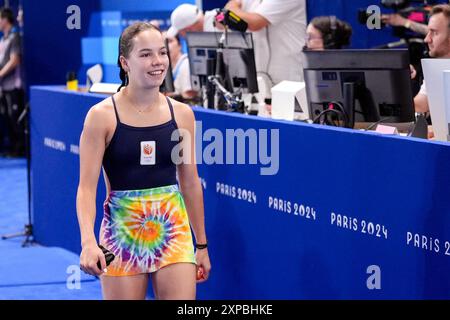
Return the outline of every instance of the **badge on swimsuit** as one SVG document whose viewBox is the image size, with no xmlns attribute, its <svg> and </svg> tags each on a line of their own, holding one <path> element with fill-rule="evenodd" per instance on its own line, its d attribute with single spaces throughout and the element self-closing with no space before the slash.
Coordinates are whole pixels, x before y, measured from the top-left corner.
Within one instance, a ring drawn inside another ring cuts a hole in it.
<svg viewBox="0 0 450 320">
<path fill-rule="evenodd" d="M 142 141 L 141 144 L 141 149 L 140 164 L 143 165 L 155 165 L 156 163 L 156 142 L 154 141 Z"/>
</svg>

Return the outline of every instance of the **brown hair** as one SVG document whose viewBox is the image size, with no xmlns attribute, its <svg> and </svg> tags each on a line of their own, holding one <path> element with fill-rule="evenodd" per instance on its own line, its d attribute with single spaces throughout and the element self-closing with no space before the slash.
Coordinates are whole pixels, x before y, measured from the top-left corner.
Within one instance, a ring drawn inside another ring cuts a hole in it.
<svg viewBox="0 0 450 320">
<path fill-rule="evenodd" d="M 123 87 L 128 85 L 128 78 L 127 74 L 123 68 L 120 61 L 121 56 L 128 58 L 130 53 L 133 49 L 134 44 L 133 39 L 140 33 L 147 30 L 155 30 L 161 33 L 160 29 L 152 24 L 147 22 L 136 22 L 125 29 L 122 33 L 119 40 L 119 50 L 118 65 L 120 69 L 120 78 L 122 82 L 120 88 L 119 86 L 118 92 Z"/>
<path fill-rule="evenodd" d="M 430 13 L 430 17 L 441 13 L 447 18 L 448 22 L 448 28 L 450 28 L 450 5 L 446 4 L 441 4 L 433 7 Z"/>
<path fill-rule="evenodd" d="M 15 21 L 14 15 L 13 11 L 9 8 L 4 7 L 0 9 L 0 16 L 2 19 L 6 19 L 11 25 L 14 25 Z"/>
<path fill-rule="evenodd" d="M 441 4 L 433 7 L 430 13 L 430 16 L 437 15 L 435 14 L 443 13 L 446 17 L 446 18 L 450 19 L 450 5 L 446 4 Z"/>
<path fill-rule="evenodd" d="M 320 16 L 312 19 L 311 24 L 317 29 L 321 32 L 323 38 L 324 44 L 324 49 L 340 49 L 343 47 L 350 45 L 350 42 L 352 34 L 352 28 L 350 24 L 346 22 L 336 18 L 335 16 Z"/>
</svg>

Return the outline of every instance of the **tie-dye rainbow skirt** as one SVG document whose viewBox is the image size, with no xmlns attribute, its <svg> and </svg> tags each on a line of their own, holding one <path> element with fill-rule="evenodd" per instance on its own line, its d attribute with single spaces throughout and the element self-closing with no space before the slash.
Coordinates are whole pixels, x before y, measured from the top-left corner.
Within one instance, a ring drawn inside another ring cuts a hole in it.
<svg viewBox="0 0 450 320">
<path fill-rule="evenodd" d="M 115 259 L 107 269 L 106 276 L 127 276 L 154 272 L 168 265 L 176 263 L 195 263 L 194 251 L 191 231 L 188 217 L 184 201 L 177 185 L 134 191 L 112 191 L 104 205 L 104 215 L 100 232 L 100 244 L 114 253 Z"/>
</svg>

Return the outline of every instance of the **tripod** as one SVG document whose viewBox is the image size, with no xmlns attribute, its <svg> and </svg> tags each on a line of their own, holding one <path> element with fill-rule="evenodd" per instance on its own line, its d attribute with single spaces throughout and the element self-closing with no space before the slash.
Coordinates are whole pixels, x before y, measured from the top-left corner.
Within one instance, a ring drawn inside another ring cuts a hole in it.
<svg viewBox="0 0 450 320">
<path fill-rule="evenodd" d="M 28 221 L 24 228 L 24 231 L 18 233 L 6 235 L 2 235 L 2 240 L 5 240 L 24 236 L 25 238 L 22 244 L 22 247 L 27 247 L 33 245 L 34 243 L 33 237 L 31 209 L 31 187 L 30 170 L 31 165 L 30 138 L 29 109 L 29 103 L 26 103 L 23 111 L 17 120 L 17 124 L 24 122 L 25 146 L 25 152 L 27 163 L 27 189 L 28 211 Z"/>
</svg>

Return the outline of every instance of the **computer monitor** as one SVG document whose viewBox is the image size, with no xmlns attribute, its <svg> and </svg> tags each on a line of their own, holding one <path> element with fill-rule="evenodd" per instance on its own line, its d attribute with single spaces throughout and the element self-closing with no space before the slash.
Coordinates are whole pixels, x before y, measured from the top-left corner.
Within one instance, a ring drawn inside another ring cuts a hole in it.
<svg viewBox="0 0 450 320">
<path fill-rule="evenodd" d="M 311 118 L 317 117 L 321 112 L 329 108 L 330 103 L 339 103 L 345 107 L 347 112 L 352 112 L 349 107 L 351 99 L 346 103 L 344 92 L 348 85 L 353 85 L 355 102 L 352 122 L 376 122 L 383 121 L 391 123 L 414 122 L 415 116 L 411 84 L 409 54 L 407 50 L 326 50 L 324 51 L 304 51 L 304 76 L 306 84 Z"/>
<path fill-rule="evenodd" d="M 226 89 L 233 92 L 241 88 L 243 93 L 258 93 L 258 87 L 252 33 L 229 32 L 223 45 L 223 58 L 224 68 L 220 68 L 224 74 L 220 74 L 224 80 Z M 219 32 L 193 32 L 186 35 L 191 75 L 191 79 L 193 90 L 200 91 L 202 87 L 208 84 L 208 76 L 217 74 L 217 51 L 222 48 L 220 41 L 223 34 Z"/>
<path fill-rule="evenodd" d="M 435 139 L 442 141 L 448 141 L 450 130 L 449 126 L 450 120 L 450 96 L 449 92 L 450 78 L 449 71 L 450 73 L 450 59 L 423 59 L 422 62 L 427 92 L 429 107 Z"/>
</svg>

